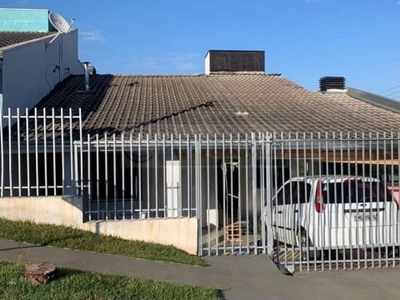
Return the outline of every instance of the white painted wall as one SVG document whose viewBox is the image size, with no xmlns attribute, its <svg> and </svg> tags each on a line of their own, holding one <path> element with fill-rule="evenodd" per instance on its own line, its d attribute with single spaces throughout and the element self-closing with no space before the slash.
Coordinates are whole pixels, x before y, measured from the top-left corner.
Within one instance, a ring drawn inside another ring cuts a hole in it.
<svg viewBox="0 0 400 300">
<path fill-rule="evenodd" d="M 39 223 L 70 226 L 100 234 L 116 236 L 129 240 L 138 240 L 168 245 L 172 245 L 189 253 L 190 254 L 197 255 L 198 243 L 197 237 L 198 227 L 197 218 L 175 218 L 114 221 L 83 222 L 82 201 L 81 197 L 67 196 L 52 196 L 50 197 L 16 197 L 10 198 L 6 197 L 0 198 L 0 217 L 16 221 L 30 221 Z"/>
<path fill-rule="evenodd" d="M 74 30 L 66 34 L 61 35 L 49 45 L 49 41 L 54 37 L 43 38 L 34 42 L 29 42 L 16 46 L 3 49 L 3 111 L 9 107 L 13 109 L 19 108 L 25 110 L 25 108 L 31 108 L 35 105 L 54 88 L 56 84 L 66 78 L 70 74 L 83 74 L 83 68 L 78 60 L 78 30 Z"/>
<path fill-rule="evenodd" d="M 208 75 L 210 74 L 210 52 L 208 52 L 205 58 L 205 74 Z"/>
</svg>

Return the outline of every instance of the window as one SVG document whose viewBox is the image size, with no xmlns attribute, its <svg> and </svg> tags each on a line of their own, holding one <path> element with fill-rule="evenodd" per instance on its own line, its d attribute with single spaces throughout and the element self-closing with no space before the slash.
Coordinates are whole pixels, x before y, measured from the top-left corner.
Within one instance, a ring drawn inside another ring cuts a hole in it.
<svg viewBox="0 0 400 300">
<path fill-rule="evenodd" d="M 299 185 L 299 197 L 300 195 L 299 203 L 308 203 L 309 201 L 311 189 L 311 185 L 305 182 L 300 182 Z"/>
<path fill-rule="evenodd" d="M 366 202 L 370 202 L 385 201 L 385 195 L 388 202 L 391 198 L 390 194 L 386 191 L 384 186 L 382 183 L 374 182 L 364 182 L 360 180 L 350 180 L 352 181 L 340 182 L 336 182 L 332 183 L 324 184 L 323 189 L 323 197 L 325 203 L 345 203 Z"/>
<path fill-rule="evenodd" d="M 281 205 L 286 204 L 286 200 L 289 196 L 290 198 L 290 191 L 292 187 L 293 186 L 289 183 L 288 183 L 283 187 L 282 187 L 278 193 L 277 198 L 277 205 Z"/>
</svg>

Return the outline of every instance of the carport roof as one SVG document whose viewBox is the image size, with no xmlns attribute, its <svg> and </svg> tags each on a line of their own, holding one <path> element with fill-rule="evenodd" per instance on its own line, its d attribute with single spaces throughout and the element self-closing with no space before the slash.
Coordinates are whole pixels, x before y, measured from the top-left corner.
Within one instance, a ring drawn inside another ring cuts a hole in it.
<svg viewBox="0 0 400 300">
<path fill-rule="evenodd" d="M 72 75 L 59 85 L 36 106 L 39 111 L 45 108 L 65 109 L 71 108 L 76 112 L 81 108 L 84 134 L 125 133 L 157 135 L 214 135 L 246 134 L 263 132 L 280 133 L 298 133 L 354 132 L 398 132 L 400 128 L 400 117 L 395 102 L 386 107 L 377 101 L 367 101 L 361 97 L 356 98 L 350 95 L 350 90 L 337 93 L 326 93 L 309 91 L 279 75 L 247 74 L 218 74 L 214 75 L 161 76 L 151 75 L 126 76 L 116 75 L 93 75 L 90 79 L 90 92 L 84 92 L 84 75 Z"/>
</svg>

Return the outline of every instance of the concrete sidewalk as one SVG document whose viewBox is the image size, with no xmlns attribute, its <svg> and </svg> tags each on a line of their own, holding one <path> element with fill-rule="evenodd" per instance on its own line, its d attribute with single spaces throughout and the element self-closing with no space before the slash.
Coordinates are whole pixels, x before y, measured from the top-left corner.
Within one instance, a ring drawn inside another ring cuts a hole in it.
<svg viewBox="0 0 400 300">
<path fill-rule="evenodd" d="M 349 271 L 314 273 L 307 273 L 295 276 L 283 275 L 276 267 L 267 256 L 227 256 L 204 258 L 210 266 L 205 268 L 135 259 L 94 253 L 75 251 L 23 244 L 20 245 L 16 242 L 0 240 L 0 260 L 24 263 L 45 262 L 51 262 L 59 266 L 93 272 L 98 272 L 139 277 L 160 281 L 164 281 L 216 288 L 223 290 L 226 299 L 272 299 L 276 300 L 291 299 L 365 299 L 400 299 L 400 269 L 380 269 L 364 271 Z"/>
</svg>

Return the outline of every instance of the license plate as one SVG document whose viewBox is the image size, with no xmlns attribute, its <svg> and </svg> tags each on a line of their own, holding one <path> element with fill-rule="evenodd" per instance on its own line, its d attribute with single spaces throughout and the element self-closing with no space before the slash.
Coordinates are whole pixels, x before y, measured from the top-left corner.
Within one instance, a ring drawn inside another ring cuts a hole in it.
<svg viewBox="0 0 400 300">
<path fill-rule="evenodd" d="M 362 221 L 368 222 L 373 221 L 377 221 L 377 214 L 371 213 L 360 213 L 358 214 L 353 214 L 353 220 L 356 222 L 364 222 Z"/>
</svg>

